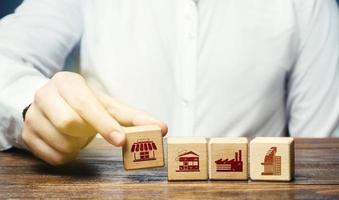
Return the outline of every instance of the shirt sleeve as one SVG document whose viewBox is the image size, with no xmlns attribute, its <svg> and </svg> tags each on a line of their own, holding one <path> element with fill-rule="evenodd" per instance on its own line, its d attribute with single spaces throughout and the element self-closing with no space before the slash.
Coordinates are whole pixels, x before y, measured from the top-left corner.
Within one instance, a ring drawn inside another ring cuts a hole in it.
<svg viewBox="0 0 339 200">
<path fill-rule="evenodd" d="M 0 21 L 0 150 L 4 150 L 15 146 L 21 148 L 25 147 L 20 141 L 21 128 L 23 123 L 21 115 L 22 110 L 32 102 L 36 90 L 46 83 L 51 76 L 62 69 L 66 57 L 73 47 L 79 41 L 82 34 L 82 14 L 79 0 L 26 0 L 18 8 L 14 14 L 7 16 Z"/>
<path fill-rule="evenodd" d="M 339 34 L 339 19 L 338 8 L 335 0 L 295 0 L 295 5 L 298 30 L 298 52 L 295 64 L 289 73 L 289 77 L 287 87 L 288 92 L 287 99 L 287 107 L 289 122 L 289 132 L 291 136 L 312 137 L 339 136 L 338 132 L 339 116 Z"/>
</svg>

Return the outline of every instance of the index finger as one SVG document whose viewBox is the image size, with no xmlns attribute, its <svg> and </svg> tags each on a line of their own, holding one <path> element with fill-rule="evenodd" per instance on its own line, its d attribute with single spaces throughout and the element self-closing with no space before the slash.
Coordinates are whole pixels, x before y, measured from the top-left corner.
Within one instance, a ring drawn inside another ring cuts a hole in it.
<svg viewBox="0 0 339 200">
<path fill-rule="evenodd" d="M 111 116 L 100 102 L 96 98 L 94 94 L 87 85 L 84 79 L 79 75 L 71 73 L 63 76 L 62 78 L 56 77 L 55 80 L 59 94 L 70 106 L 77 113 L 89 124 L 103 136 L 106 140 L 114 145 L 119 146 L 123 145 L 125 138 L 124 131 L 118 122 Z M 72 87 L 69 87 L 71 83 Z"/>
<path fill-rule="evenodd" d="M 146 112 L 132 107 L 122 103 L 99 91 L 100 92 L 95 92 L 100 102 L 105 106 L 111 116 L 112 115 L 121 125 L 128 126 L 153 125 L 158 125 L 161 129 L 162 135 L 164 136 L 168 133 L 168 128 L 166 124 L 165 123 L 161 121 L 156 119 Z"/>
</svg>

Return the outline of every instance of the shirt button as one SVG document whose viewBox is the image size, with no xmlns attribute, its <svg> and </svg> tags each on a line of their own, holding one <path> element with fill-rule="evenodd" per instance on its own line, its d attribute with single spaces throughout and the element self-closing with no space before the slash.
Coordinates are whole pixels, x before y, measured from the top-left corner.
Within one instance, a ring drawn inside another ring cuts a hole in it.
<svg viewBox="0 0 339 200">
<path fill-rule="evenodd" d="M 185 99 L 185 100 L 182 101 L 182 103 L 184 107 L 188 107 L 189 103 L 189 101 Z"/>
<path fill-rule="evenodd" d="M 192 40 L 196 37 L 195 36 L 194 34 L 190 32 L 190 34 L 189 32 L 187 38 L 188 36 L 188 39 Z"/>
<path fill-rule="evenodd" d="M 195 10 L 197 2 L 198 1 L 192 0 L 190 4 L 191 8 L 194 8 Z"/>
</svg>

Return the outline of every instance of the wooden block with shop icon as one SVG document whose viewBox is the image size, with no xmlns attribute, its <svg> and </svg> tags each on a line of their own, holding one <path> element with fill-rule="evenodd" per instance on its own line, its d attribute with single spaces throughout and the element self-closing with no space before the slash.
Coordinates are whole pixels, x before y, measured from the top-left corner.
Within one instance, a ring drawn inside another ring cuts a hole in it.
<svg viewBox="0 0 339 200">
<path fill-rule="evenodd" d="M 248 153 L 248 139 L 244 137 L 237 138 L 210 138 L 208 147 L 209 157 L 209 178 L 216 180 L 248 180 L 248 167 L 247 169 L 248 163 L 247 159 Z"/>
<path fill-rule="evenodd" d="M 250 154 L 249 158 L 250 162 L 250 176 L 252 180 L 282 181 L 289 181 L 293 179 L 294 173 L 294 139 L 290 137 L 257 137 L 250 142 Z"/>
<path fill-rule="evenodd" d="M 175 180 L 207 180 L 208 178 L 207 146 L 207 142 L 206 138 L 168 138 L 168 180 L 172 181 Z"/>
<path fill-rule="evenodd" d="M 126 141 L 122 149 L 123 151 L 123 160 L 124 166 L 126 170 L 135 169 L 149 168 L 158 167 L 163 167 L 164 165 L 163 137 L 162 136 L 161 129 L 159 126 L 152 125 L 148 126 L 141 126 L 127 127 L 124 129 L 126 134 Z"/>
</svg>

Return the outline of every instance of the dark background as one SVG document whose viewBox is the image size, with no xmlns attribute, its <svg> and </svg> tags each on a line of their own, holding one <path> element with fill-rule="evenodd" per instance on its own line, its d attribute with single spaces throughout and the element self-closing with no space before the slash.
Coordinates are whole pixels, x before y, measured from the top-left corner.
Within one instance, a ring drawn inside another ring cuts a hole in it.
<svg viewBox="0 0 339 200">
<path fill-rule="evenodd" d="M 6 15 L 12 13 L 16 7 L 20 4 L 21 4 L 22 0 L 0 0 L 0 18 L 1 18 Z"/>
</svg>

